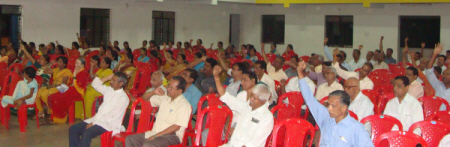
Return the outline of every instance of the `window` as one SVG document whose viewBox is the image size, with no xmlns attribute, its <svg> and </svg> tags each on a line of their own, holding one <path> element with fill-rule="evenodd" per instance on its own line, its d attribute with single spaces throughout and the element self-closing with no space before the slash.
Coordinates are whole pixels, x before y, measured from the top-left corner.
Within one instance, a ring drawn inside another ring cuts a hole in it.
<svg viewBox="0 0 450 147">
<path fill-rule="evenodd" d="M 353 16 L 326 16 L 325 36 L 328 38 L 328 46 L 335 47 L 352 48 L 353 44 Z"/>
<path fill-rule="evenodd" d="M 425 41 L 426 45 L 425 48 L 435 48 L 434 44 L 439 42 L 440 40 L 440 16 L 400 16 L 400 46 L 402 49 L 405 45 L 404 40 L 407 36 L 409 40 L 407 45 L 411 48 L 421 48 L 421 43 Z"/>
<path fill-rule="evenodd" d="M 262 42 L 266 43 L 273 42 L 277 44 L 284 44 L 285 30 L 285 16 L 283 15 L 263 15 L 262 18 Z"/>
<path fill-rule="evenodd" d="M 152 29 L 152 38 L 156 43 L 158 45 L 163 45 L 161 44 L 166 43 L 169 41 L 174 41 L 175 20 L 175 12 L 161 11 L 153 11 L 152 14 Z"/>
<path fill-rule="evenodd" d="M 12 43 L 14 47 L 18 48 L 19 46 L 19 35 L 21 32 L 21 6 L 11 5 L 0 5 L 0 39 L 1 41 L 0 46 L 7 46 L 10 42 Z"/>
<path fill-rule="evenodd" d="M 101 44 L 101 42 L 105 42 L 109 41 L 110 25 L 110 20 L 109 16 L 110 14 L 110 10 L 108 9 L 97 9 L 85 8 L 81 8 L 80 23 L 80 36 L 85 37 L 86 41 L 86 42 L 91 44 L 91 47 L 99 47 Z"/>
</svg>

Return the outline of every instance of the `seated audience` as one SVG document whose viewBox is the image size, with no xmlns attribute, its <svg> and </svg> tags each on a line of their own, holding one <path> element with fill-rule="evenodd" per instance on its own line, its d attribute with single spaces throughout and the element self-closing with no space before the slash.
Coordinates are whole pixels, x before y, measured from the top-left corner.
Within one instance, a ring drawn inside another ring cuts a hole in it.
<svg viewBox="0 0 450 147">
<path fill-rule="evenodd" d="M 398 76 L 395 78 L 394 85 L 394 92 L 395 98 L 389 101 L 386 105 L 384 112 L 385 115 L 393 116 L 401 122 L 403 127 L 403 130 L 408 130 L 412 124 L 424 120 L 422 107 L 420 103 L 417 99 L 412 96 L 408 94 L 409 84 L 410 86 L 409 80 L 407 77 L 403 76 Z M 398 126 L 394 126 L 393 130 L 398 130 Z M 414 131 L 414 133 L 419 134 L 420 134 L 418 131 Z"/>
<path fill-rule="evenodd" d="M 348 108 L 348 110 L 352 111 L 357 115 L 359 119 L 358 121 L 359 121 L 368 116 L 374 114 L 373 110 L 374 106 L 374 105 L 369 98 L 360 91 L 360 84 L 357 78 L 352 77 L 348 79 L 347 79 L 344 86 L 345 91 L 350 97 L 350 105 Z"/>
<path fill-rule="evenodd" d="M 264 48 L 264 43 L 261 43 L 261 53 L 263 57 L 263 58 L 267 65 L 267 71 L 269 76 L 273 79 L 277 81 L 286 80 L 288 79 L 288 77 L 284 71 L 283 72 L 283 67 L 285 60 L 284 58 L 279 56 L 274 60 L 273 65 L 272 64 L 267 57 Z"/>
<path fill-rule="evenodd" d="M 360 86 L 361 90 L 368 89 L 372 90 L 374 86 L 372 80 L 367 77 L 372 70 L 373 69 L 373 65 L 372 64 L 368 62 L 364 63 L 363 67 L 361 68 L 359 72 L 346 71 L 342 70 L 337 62 L 338 61 L 334 61 L 332 65 L 335 68 L 338 75 L 339 76 L 346 80 L 351 77 L 354 77 L 359 79 L 360 81 Z"/>
<path fill-rule="evenodd" d="M 245 56 L 245 59 L 247 59 L 251 61 L 253 62 L 251 63 L 256 63 L 254 62 L 258 61 L 258 58 L 256 54 L 257 52 L 253 45 L 251 45 L 250 47 L 249 45 L 249 50 L 248 55 Z"/>
<path fill-rule="evenodd" d="M 155 90 L 150 93 L 144 94 L 142 98 L 150 100 L 152 106 L 159 107 L 158 115 L 156 116 L 156 120 L 152 129 L 144 133 L 132 135 L 128 136 L 125 141 L 126 147 L 156 146 L 165 146 L 176 145 L 182 143 L 185 130 L 188 126 L 189 121 L 192 111 L 191 106 L 184 96 L 182 94 L 185 90 L 187 84 L 184 78 L 179 76 L 175 76 L 169 82 L 167 90 L 167 94 L 165 94 L 163 90 L 159 88 Z"/>
<path fill-rule="evenodd" d="M 297 80 L 298 82 L 298 75 L 297 77 L 293 77 L 287 82 L 289 83 L 284 82 L 280 82 L 281 88 L 281 94 L 283 94 L 289 92 L 301 92 L 301 88 L 300 90 Z M 311 93 L 315 93 L 316 89 L 316 84 L 310 78 L 306 77 L 305 76 L 305 80 L 309 87 L 310 87 Z M 311 73 L 309 64 L 306 63 L 307 68 L 303 71 L 304 74 Z M 319 74 L 325 79 L 322 73 L 323 72 L 319 73 L 317 74 Z M 319 66 L 324 68 L 327 66 Z M 287 100 L 283 101 L 287 103 Z M 318 82 L 317 82 L 318 84 L 320 83 Z"/>
<path fill-rule="evenodd" d="M 296 66 L 297 66 L 299 61 L 299 57 L 297 56 L 291 56 L 290 60 L 285 62 L 284 64 L 287 65 L 289 65 L 289 68 L 284 71 L 288 78 L 290 78 L 298 76 L 297 72 L 296 71 Z"/>
<path fill-rule="evenodd" d="M 226 104 L 229 108 L 235 112 L 240 114 L 239 119 L 233 132 L 233 134 L 227 144 L 221 145 L 225 147 L 230 146 L 264 146 L 267 138 L 273 130 L 274 122 L 273 115 L 268 108 L 270 103 L 269 104 L 269 99 L 271 95 L 269 88 L 263 84 L 259 84 L 248 90 L 248 94 L 241 97 L 246 97 L 246 100 L 242 100 L 226 92 L 221 83 L 219 75 L 222 69 L 218 65 L 214 69 L 214 79 L 216 83 L 217 89 L 220 96 L 220 100 Z M 248 122 L 251 120 L 253 122 Z"/>
<path fill-rule="evenodd" d="M 417 99 L 423 97 L 424 95 L 424 87 L 423 89 L 422 84 L 417 81 L 418 77 L 418 70 L 414 67 L 408 67 L 406 71 L 405 76 L 409 79 L 410 83 L 408 93 L 409 94 L 415 98 Z"/>
<path fill-rule="evenodd" d="M 99 111 L 93 118 L 87 119 L 70 127 L 69 130 L 69 147 L 89 147 L 92 139 L 108 131 L 113 131 L 112 135 L 119 133 L 121 128 L 121 124 L 127 107 L 129 103 L 129 99 L 127 95 L 123 89 L 127 82 L 127 78 L 125 74 L 121 72 L 117 72 L 101 79 L 97 77 L 94 80 L 91 85 L 99 92 L 104 95 L 103 99 L 104 99 L 103 103 L 99 106 Z M 110 80 L 111 86 L 102 85 L 104 83 Z"/>
<path fill-rule="evenodd" d="M 359 48 L 358 49 L 354 49 L 352 54 L 353 58 L 352 60 L 348 62 L 349 68 L 350 68 L 349 71 L 353 71 L 357 69 L 362 67 L 363 66 L 366 61 L 367 63 L 366 59 L 362 58 L 360 58 L 361 56 L 361 50 L 363 46 L 364 45 L 359 45 Z"/>
<path fill-rule="evenodd" d="M 329 95 L 328 102 L 330 106 L 326 108 L 315 99 L 304 79 L 307 75 L 302 72 L 306 67 L 306 64 L 304 62 L 300 62 L 297 69 L 299 74 L 299 85 L 302 90 L 302 95 L 305 101 L 305 102 L 318 125 L 320 130 L 321 135 L 320 142 L 321 146 L 361 146 L 359 147 L 367 146 L 372 147 L 374 146 L 368 134 L 361 123 L 351 117 L 348 112 L 349 105 L 351 100 L 349 95 L 343 91 L 338 90 L 333 92 Z"/>
<path fill-rule="evenodd" d="M 21 105 L 32 104 L 36 101 L 35 100 L 37 94 L 38 88 L 38 84 L 36 80 L 35 81 L 36 71 L 34 68 L 30 67 L 26 67 L 21 74 L 22 74 L 23 78 L 23 80 L 21 80 L 16 84 L 13 95 L 12 96 L 8 95 L 4 95 L 1 100 L 1 104 L 4 109 L 8 104 L 12 104 L 16 106 L 16 109 L 19 109 Z"/>
<path fill-rule="evenodd" d="M 442 78 L 442 81 L 439 80 L 435 74 L 433 68 L 433 64 L 439 54 L 443 49 L 443 45 L 439 44 L 437 44 L 436 48 L 435 48 L 431 58 L 428 64 L 425 74 L 428 80 L 434 89 L 435 91 L 436 96 L 443 98 L 449 102 L 450 102 L 450 69 L 448 69 L 444 70 Z M 444 110 L 445 106 L 443 104 L 440 108 L 440 110 Z"/>
<path fill-rule="evenodd" d="M 213 79 L 212 70 L 213 72 L 213 67 L 219 63 L 214 59 L 212 58 L 208 58 L 205 60 L 204 69 L 199 72 L 199 76 L 195 82 L 195 86 L 200 90 L 202 91 L 202 95 L 204 95 L 209 92 L 203 90 L 201 85 L 202 81 L 209 78 L 209 81 L 213 81 L 210 79 Z"/>
<path fill-rule="evenodd" d="M 267 65 L 266 62 L 262 61 L 257 61 L 253 64 L 254 70 L 255 72 L 258 77 L 258 81 L 265 83 L 268 86 L 271 93 L 271 96 L 269 100 L 268 100 L 270 105 L 272 105 L 276 104 L 278 97 L 275 87 L 275 83 L 273 79 L 265 73 L 267 69 Z"/>
<path fill-rule="evenodd" d="M 277 46 L 275 42 L 272 42 L 271 45 L 270 49 L 270 53 L 274 54 L 278 56 L 280 56 L 280 53 L 277 51 L 276 46 Z"/>
<path fill-rule="evenodd" d="M 320 101 L 320 100 L 326 96 L 327 96 L 332 92 L 338 90 L 344 90 L 341 84 L 339 84 L 336 80 L 336 70 L 334 67 L 330 66 L 326 66 L 322 73 L 324 76 L 326 80 L 326 83 L 322 83 L 324 84 L 318 86 L 316 94 L 316 99 Z"/>
<path fill-rule="evenodd" d="M 228 76 L 231 76 L 231 78 L 228 83 L 226 90 L 226 91 L 230 93 L 231 95 L 236 96 L 241 87 L 240 86 L 243 75 L 243 73 L 247 71 L 248 70 L 244 63 L 240 62 L 233 64 L 231 69 L 230 67 L 225 64 L 222 58 L 219 58 L 219 62 L 223 70 L 226 71 Z"/>
<path fill-rule="evenodd" d="M 92 106 L 95 101 L 96 97 L 102 96 L 102 93 L 98 92 L 93 86 L 94 85 L 90 85 L 86 87 L 86 90 L 84 95 L 83 95 L 85 106 L 86 119 L 87 118 L 91 118 L 92 111 Z M 93 71 L 93 67 L 96 65 L 91 62 L 91 69 L 90 71 L 91 77 L 95 77 L 102 78 L 109 77 L 107 76 L 113 75 L 113 71 L 110 68 L 111 63 L 111 59 L 110 59 L 106 57 L 104 58 L 99 63 L 101 68 L 96 71 L 94 76 Z M 110 82 L 109 81 L 105 81 L 103 84 L 106 86 L 110 86 Z"/>
<path fill-rule="evenodd" d="M 195 114 L 197 110 L 197 106 L 200 99 L 202 95 L 201 91 L 194 85 L 194 83 L 198 77 L 198 74 L 196 70 L 191 68 L 189 68 L 187 69 L 181 73 L 181 76 L 185 79 L 187 83 L 186 85 L 186 89 L 183 95 L 189 102 L 192 107 L 192 114 Z"/>
</svg>

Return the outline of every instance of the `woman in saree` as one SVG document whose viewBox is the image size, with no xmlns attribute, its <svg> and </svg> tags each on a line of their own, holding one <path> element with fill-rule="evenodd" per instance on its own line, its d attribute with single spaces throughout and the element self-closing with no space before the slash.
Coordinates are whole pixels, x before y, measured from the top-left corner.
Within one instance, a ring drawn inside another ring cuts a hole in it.
<svg viewBox="0 0 450 147">
<path fill-rule="evenodd" d="M 50 107 L 48 107 L 48 96 L 55 93 L 59 92 L 57 88 L 55 88 L 63 84 L 68 85 L 69 82 L 72 77 L 72 73 L 68 68 L 67 70 L 66 66 L 69 60 L 65 57 L 62 56 L 57 59 L 57 67 L 51 70 L 47 68 L 44 72 L 44 73 L 52 75 L 53 83 L 44 87 L 42 85 L 41 87 L 36 98 L 36 104 L 39 111 L 39 117 L 43 117 L 44 113 L 44 111 L 43 106 L 47 106 L 48 110 L 46 111 L 51 115 L 52 111 Z M 61 120 L 56 118 L 54 118 L 54 122 L 57 123 L 65 122 L 65 120 Z M 45 103 L 41 103 L 41 99 L 43 102 Z M 45 104 L 47 105 L 42 105 Z"/>
<path fill-rule="evenodd" d="M 123 61 L 119 62 L 119 64 L 114 71 L 119 71 L 125 73 L 128 77 L 129 78 L 127 83 L 128 83 L 126 87 L 123 88 L 127 90 L 132 89 L 134 82 L 135 77 L 136 67 L 134 67 L 133 62 L 133 56 L 130 52 L 125 56 Z"/>
<path fill-rule="evenodd" d="M 95 74 L 100 68 L 100 57 L 98 55 L 92 56 L 90 60 L 90 67 L 86 67 L 89 68 L 90 80 L 93 80 L 95 78 Z"/>
<path fill-rule="evenodd" d="M 90 85 L 88 86 L 87 87 L 85 93 L 83 96 L 85 105 L 85 110 L 86 118 L 90 118 L 92 117 L 92 113 L 91 109 L 96 97 L 102 96 L 102 94 L 98 92 Z M 110 68 L 111 64 L 111 59 L 105 57 L 101 60 L 100 65 L 100 69 L 95 73 L 94 77 L 104 78 L 112 74 L 113 74 L 113 72 Z M 107 83 L 106 81 L 103 85 L 109 86 L 110 84 L 109 80 Z M 93 68 L 94 64 L 91 64 L 91 72 L 92 74 Z M 92 78 L 93 80 L 92 76 L 91 74 L 91 80 Z"/>
<path fill-rule="evenodd" d="M 63 46 L 59 45 L 58 44 L 55 50 L 55 53 L 54 54 L 50 56 L 50 59 L 51 63 L 55 63 L 58 59 L 59 57 L 65 55 L 64 48 Z"/>
<path fill-rule="evenodd" d="M 49 97 L 48 101 L 50 106 L 53 111 L 53 116 L 54 120 L 59 120 L 63 121 L 67 120 L 67 109 L 73 104 L 75 99 L 81 97 L 85 94 L 85 90 L 88 82 L 89 74 L 84 68 L 84 67 L 86 63 L 84 58 L 80 58 L 76 60 L 75 64 L 75 68 L 73 74 L 73 81 L 68 90 L 64 92 L 63 93 L 59 92 L 56 93 L 57 97 Z M 82 102 L 76 102 L 75 105 L 75 117 L 78 118 L 83 119 L 83 113 L 84 111 L 82 106 Z"/>
<path fill-rule="evenodd" d="M 8 104 L 13 104 L 15 105 L 18 110 L 22 104 L 34 104 L 38 89 L 38 84 L 36 80 L 35 81 L 36 71 L 34 68 L 30 67 L 26 67 L 23 71 L 23 80 L 19 81 L 16 86 L 14 92 L 12 96 L 6 95 L 1 99 L 1 105 L 4 109 Z"/>
<path fill-rule="evenodd" d="M 37 68 L 36 76 L 37 75 L 41 76 L 42 80 L 41 87 L 47 87 L 49 83 L 51 75 L 43 72 L 46 70 L 50 70 L 51 69 L 50 58 L 49 56 L 45 54 L 41 55 L 37 61 L 32 57 L 32 55 L 25 51 L 23 52 L 24 56 L 29 59 L 33 66 Z M 26 50 L 23 48 L 19 48 L 24 50 Z"/>
</svg>

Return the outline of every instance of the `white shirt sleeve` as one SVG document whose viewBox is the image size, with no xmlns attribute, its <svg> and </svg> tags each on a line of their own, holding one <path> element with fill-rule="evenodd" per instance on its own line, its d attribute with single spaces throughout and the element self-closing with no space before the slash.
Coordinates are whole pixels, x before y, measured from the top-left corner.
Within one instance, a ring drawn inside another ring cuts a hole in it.
<svg viewBox="0 0 450 147">
<path fill-rule="evenodd" d="M 339 63 L 335 63 L 334 65 L 333 63 L 333 66 L 336 70 L 337 74 L 344 79 L 347 80 L 347 79 L 352 77 L 359 78 L 358 75 L 359 77 L 358 73 L 354 72 L 349 72 L 344 70 L 340 68 Z"/>
<path fill-rule="evenodd" d="M 274 121 L 273 116 L 269 116 L 271 117 L 266 117 L 257 124 L 258 128 L 261 128 L 258 132 L 253 135 L 252 136 L 251 138 L 247 138 L 242 145 L 237 145 L 240 147 L 240 146 L 253 147 L 257 147 L 262 144 L 263 145 L 264 145 L 266 141 L 268 136 L 272 133 L 272 129 L 274 125 Z"/>
<path fill-rule="evenodd" d="M 96 77 L 91 84 L 91 85 L 95 90 L 103 95 L 105 95 L 106 90 L 108 89 L 108 86 L 103 85 L 103 82 L 99 79 L 101 78 Z"/>
<path fill-rule="evenodd" d="M 248 103 L 243 101 L 238 100 L 238 99 L 227 92 L 226 91 L 224 95 L 220 97 L 220 100 L 226 104 L 230 109 L 239 113 L 242 114 L 245 109 L 248 105 Z"/>
</svg>

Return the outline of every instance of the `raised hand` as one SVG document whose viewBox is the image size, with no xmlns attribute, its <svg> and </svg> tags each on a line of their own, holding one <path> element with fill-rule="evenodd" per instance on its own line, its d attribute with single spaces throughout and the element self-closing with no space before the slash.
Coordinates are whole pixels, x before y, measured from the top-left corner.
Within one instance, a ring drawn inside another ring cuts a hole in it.
<svg viewBox="0 0 450 147">
<path fill-rule="evenodd" d="M 280 82 L 280 84 L 282 87 L 286 85 L 286 80 L 282 79 Z"/>
<path fill-rule="evenodd" d="M 407 36 L 405 39 L 405 42 L 409 42 L 407 41 L 409 40 Z"/>
<path fill-rule="evenodd" d="M 306 63 L 304 61 L 300 61 L 302 62 L 299 62 L 297 68 L 297 72 L 300 78 L 300 74 L 304 75 L 303 74 L 303 72 L 306 68 Z"/>
<path fill-rule="evenodd" d="M 213 75 L 216 79 L 216 77 L 219 78 L 219 74 L 221 73 L 222 69 L 220 66 L 216 65 L 213 70 Z"/>
<path fill-rule="evenodd" d="M 55 41 L 58 46 L 59 44 L 59 42 L 57 40 Z"/>
<path fill-rule="evenodd" d="M 442 52 L 443 48 L 443 45 L 440 43 L 439 43 L 435 45 L 435 48 L 433 52 L 433 55 L 438 55 Z"/>
<path fill-rule="evenodd" d="M 425 47 L 426 43 L 424 42 L 421 43 L 421 48 L 423 49 Z"/>
<path fill-rule="evenodd" d="M 339 50 L 340 49 L 336 48 L 333 50 L 333 54 L 334 56 L 338 54 L 339 54 Z"/>
<path fill-rule="evenodd" d="M 359 45 L 358 49 L 361 50 L 363 47 L 363 45 Z"/>
<path fill-rule="evenodd" d="M 326 45 L 328 41 L 328 38 L 325 38 L 324 41 L 324 45 Z"/>
<path fill-rule="evenodd" d="M 384 35 L 383 37 L 382 35 L 380 40 L 383 40 L 384 39 Z"/>
</svg>

